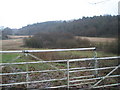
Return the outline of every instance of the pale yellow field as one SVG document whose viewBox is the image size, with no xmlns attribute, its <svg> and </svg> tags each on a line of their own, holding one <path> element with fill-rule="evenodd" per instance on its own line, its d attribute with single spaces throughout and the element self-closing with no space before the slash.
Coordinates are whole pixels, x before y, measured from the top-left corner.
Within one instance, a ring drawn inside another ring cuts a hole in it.
<svg viewBox="0 0 120 90">
<path fill-rule="evenodd" d="M 16 50 L 25 49 L 25 48 L 21 46 L 25 45 L 23 43 L 23 38 L 27 37 L 29 36 L 13 36 L 11 37 L 15 39 L 4 40 L 0 40 L 0 45 L 1 43 L 0 48 L 3 48 L 1 49 L 3 50 Z M 77 36 L 74 38 L 79 38 L 91 40 L 89 41 L 94 42 L 108 42 L 115 41 L 115 38 L 106 38 L 92 37 L 83 37 Z M 19 39 L 16 39 L 17 38 Z M 1 47 L 1 46 L 2 46 L 3 47 Z"/>
<path fill-rule="evenodd" d="M 9 40 L 10 39 L 14 39 L 25 38 L 29 37 L 29 35 L 19 36 L 21 35 L 15 36 L 17 35 L 12 36 L 14 35 L 8 35 Z M 31 36 L 32 36 L 32 35 L 31 34 Z"/>
<path fill-rule="evenodd" d="M 18 36 L 20 35 L 17 36 L 13 35 L 15 36 L 11 35 L 8 35 L 8 38 L 10 39 L 6 40 L 0 40 L 0 42 L 2 46 L 2 50 L 19 50 L 24 48 L 22 46 L 24 45 L 23 40 L 25 38 L 30 37 L 28 35 L 24 36 Z"/>
<path fill-rule="evenodd" d="M 15 50 L 18 49 L 16 50 L 21 49 L 23 48 L 21 47 L 23 44 L 23 39 L 11 39 L 7 40 L 0 40 L 0 41 L 2 44 L 2 50 Z"/>
<path fill-rule="evenodd" d="M 92 42 L 111 42 L 117 40 L 114 38 L 107 38 L 95 37 L 88 37 L 76 36 L 76 38 L 88 39 L 89 40 Z"/>
</svg>

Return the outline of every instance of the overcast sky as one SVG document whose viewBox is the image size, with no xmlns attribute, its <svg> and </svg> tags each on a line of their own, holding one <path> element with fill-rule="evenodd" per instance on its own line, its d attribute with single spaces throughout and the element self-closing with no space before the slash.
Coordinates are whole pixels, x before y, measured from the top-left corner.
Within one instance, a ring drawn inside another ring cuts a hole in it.
<svg viewBox="0 0 120 90">
<path fill-rule="evenodd" d="M 96 16 L 108 14 L 114 15 L 118 15 L 118 1 L 120 1 L 120 0 L 0 0 L 0 26 L 3 26 L 13 28 L 21 28 L 22 26 L 26 26 L 26 25 L 35 23 L 40 22 L 48 21 L 61 20 L 69 20 L 82 18 L 84 16 L 92 16 L 96 15 Z"/>
</svg>

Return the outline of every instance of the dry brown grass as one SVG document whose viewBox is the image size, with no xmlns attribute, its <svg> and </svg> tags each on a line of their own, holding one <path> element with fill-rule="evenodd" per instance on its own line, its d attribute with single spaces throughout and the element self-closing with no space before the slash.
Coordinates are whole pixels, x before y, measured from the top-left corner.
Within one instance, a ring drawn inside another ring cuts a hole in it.
<svg viewBox="0 0 120 90">
<path fill-rule="evenodd" d="M 29 37 L 29 35 L 23 35 L 25 36 L 20 35 L 22 36 L 18 35 L 19 36 L 12 35 L 8 35 L 9 40 L 10 39 L 14 39 L 25 38 Z M 32 36 L 32 35 L 31 34 L 31 36 Z"/>
<path fill-rule="evenodd" d="M 117 40 L 114 38 L 107 38 L 95 37 L 87 37 L 77 36 L 74 38 L 79 38 L 91 40 L 89 41 L 94 42 L 111 42 Z"/>
<path fill-rule="evenodd" d="M 23 38 L 28 37 L 30 36 L 9 36 L 14 39 L 4 40 L 0 40 L 0 48 L 2 45 L 2 50 L 19 50 L 25 48 L 20 46 L 23 46 Z M 92 37 L 87 37 L 77 36 L 74 38 L 79 38 L 91 40 L 89 41 L 94 42 L 108 42 L 115 41 L 115 38 L 106 38 Z M 16 38 L 17 38 L 17 39 L 16 40 Z"/>
<path fill-rule="evenodd" d="M 0 41 L 2 44 L 1 43 L 2 47 L 2 50 L 9 50 L 22 49 L 22 47 L 21 47 L 23 44 L 23 39 L 10 39 L 8 40 L 0 40 Z"/>
</svg>

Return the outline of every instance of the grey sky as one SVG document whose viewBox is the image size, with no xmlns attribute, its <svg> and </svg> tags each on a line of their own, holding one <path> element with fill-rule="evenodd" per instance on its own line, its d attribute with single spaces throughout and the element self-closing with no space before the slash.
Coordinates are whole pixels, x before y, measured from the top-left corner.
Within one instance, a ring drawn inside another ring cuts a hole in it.
<svg viewBox="0 0 120 90">
<path fill-rule="evenodd" d="M 0 19 L 0 26 L 3 26 L 13 28 L 21 28 L 21 27 L 26 25 L 35 23 L 40 22 L 48 21 L 59 20 L 68 20 L 81 18 L 84 16 L 92 16 L 97 15 L 95 16 L 109 14 L 113 15 L 117 15 L 118 13 L 118 1 L 120 0 L 0 0 L 0 12 L 1 10 Z"/>
</svg>

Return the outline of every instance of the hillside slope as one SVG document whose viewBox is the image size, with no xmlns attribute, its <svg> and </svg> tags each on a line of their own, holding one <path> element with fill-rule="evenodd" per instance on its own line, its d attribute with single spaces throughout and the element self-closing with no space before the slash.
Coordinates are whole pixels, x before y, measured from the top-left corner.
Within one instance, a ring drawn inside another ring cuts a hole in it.
<svg viewBox="0 0 120 90">
<path fill-rule="evenodd" d="M 56 32 L 60 33 L 58 32 L 69 33 L 67 32 L 74 34 L 76 36 L 85 36 L 92 37 L 90 36 L 95 37 L 113 37 L 117 36 L 118 32 L 118 16 L 113 16 L 109 15 L 105 16 L 100 16 L 88 17 L 84 17 L 81 19 L 74 20 L 68 21 L 53 21 L 38 23 L 25 26 L 17 30 L 12 30 L 14 31 L 18 31 L 14 33 L 16 34 L 19 35 L 33 35 L 40 32 Z"/>
</svg>

